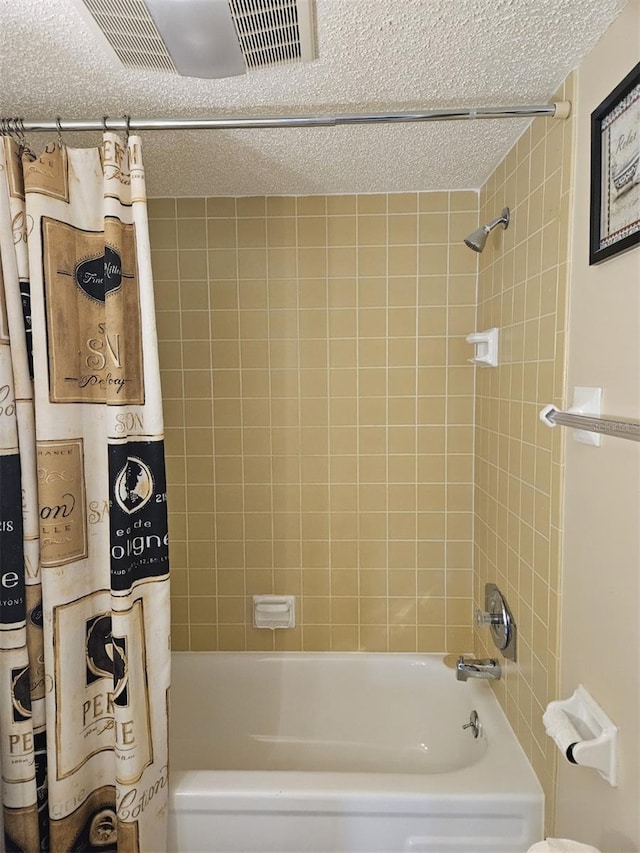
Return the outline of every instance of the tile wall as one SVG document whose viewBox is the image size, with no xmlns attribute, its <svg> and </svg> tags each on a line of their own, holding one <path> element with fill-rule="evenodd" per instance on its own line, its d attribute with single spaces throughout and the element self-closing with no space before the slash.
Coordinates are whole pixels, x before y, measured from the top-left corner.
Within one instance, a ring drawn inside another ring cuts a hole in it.
<svg viewBox="0 0 640 853">
<path fill-rule="evenodd" d="M 507 597 L 518 627 L 518 663 L 507 663 L 504 679 L 495 685 L 498 697 L 546 792 L 547 826 L 552 829 L 557 748 L 544 732 L 541 717 L 548 701 L 557 698 L 559 642 L 558 634 L 561 552 L 563 463 L 563 430 L 544 427 L 537 414 L 546 403 L 565 406 L 565 378 L 570 214 L 574 120 L 565 121 L 535 120 L 480 190 L 480 220 L 488 221 L 509 205 L 513 217 L 508 230 L 493 233 L 480 260 L 478 307 L 478 328 L 500 327 L 500 367 L 477 372 L 475 493 L 474 590 L 478 606 L 483 604 L 484 583 L 496 582 Z M 486 628 L 476 631 L 476 652 L 483 657 L 497 655 Z M 573 101 L 573 76 L 568 77 L 557 98 Z"/>
<path fill-rule="evenodd" d="M 475 328 L 477 257 L 460 242 L 478 224 L 478 193 L 468 192 L 347 196 L 152 199 L 149 208 L 166 429 L 172 548 L 174 649 L 462 651 L 471 649 L 474 375 L 464 337 Z M 251 621 L 251 595 L 273 592 L 297 596 L 298 624 L 294 630 L 254 630 Z"/>
</svg>

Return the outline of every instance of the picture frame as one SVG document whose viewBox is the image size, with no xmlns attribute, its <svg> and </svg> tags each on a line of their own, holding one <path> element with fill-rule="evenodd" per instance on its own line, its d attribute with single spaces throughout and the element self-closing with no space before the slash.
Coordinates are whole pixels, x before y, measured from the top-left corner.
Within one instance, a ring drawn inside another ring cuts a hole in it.
<svg viewBox="0 0 640 853">
<path fill-rule="evenodd" d="M 597 264 L 640 243 L 640 64 L 639 62 L 611 93 L 591 114 L 591 181 L 589 265 Z"/>
</svg>

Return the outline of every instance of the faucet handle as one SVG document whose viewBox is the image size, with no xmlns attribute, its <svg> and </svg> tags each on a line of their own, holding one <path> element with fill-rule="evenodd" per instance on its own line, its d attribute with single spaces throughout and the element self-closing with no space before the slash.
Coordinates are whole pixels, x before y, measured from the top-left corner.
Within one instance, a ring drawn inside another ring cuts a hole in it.
<svg viewBox="0 0 640 853">
<path fill-rule="evenodd" d="M 481 610 L 477 605 L 474 609 L 474 619 L 477 626 L 480 627 L 502 624 L 502 618 L 500 614 L 487 612 Z"/>
</svg>

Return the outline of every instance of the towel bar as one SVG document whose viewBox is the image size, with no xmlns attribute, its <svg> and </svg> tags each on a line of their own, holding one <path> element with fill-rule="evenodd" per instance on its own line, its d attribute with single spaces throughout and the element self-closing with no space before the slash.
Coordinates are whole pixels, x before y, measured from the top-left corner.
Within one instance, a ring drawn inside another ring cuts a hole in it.
<svg viewBox="0 0 640 853">
<path fill-rule="evenodd" d="M 546 426 L 553 427 L 557 425 L 567 426 L 575 429 L 607 435 L 634 441 L 640 441 L 640 421 L 612 418 L 597 417 L 589 415 L 565 412 L 558 410 L 554 405 L 547 405 L 540 413 L 540 419 Z"/>
</svg>

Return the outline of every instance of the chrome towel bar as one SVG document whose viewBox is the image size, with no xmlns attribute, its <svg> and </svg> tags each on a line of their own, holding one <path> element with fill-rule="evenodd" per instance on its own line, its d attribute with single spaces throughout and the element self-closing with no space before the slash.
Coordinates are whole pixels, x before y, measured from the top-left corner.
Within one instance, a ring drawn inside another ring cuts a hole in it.
<svg viewBox="0 0 640 853">
<path fill-rule="evenodd" d="M 566 412 L 561 411 L 552 405 L 548 405 L 540 413 L 540 419 L 546 426 L 553 427 L 560 425 L 584 431 L 607 435 L 634 441 L 640 441 L 640 421 L 615 418 L 598 417 L 591 415 Z"/>
</svg>

